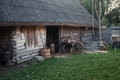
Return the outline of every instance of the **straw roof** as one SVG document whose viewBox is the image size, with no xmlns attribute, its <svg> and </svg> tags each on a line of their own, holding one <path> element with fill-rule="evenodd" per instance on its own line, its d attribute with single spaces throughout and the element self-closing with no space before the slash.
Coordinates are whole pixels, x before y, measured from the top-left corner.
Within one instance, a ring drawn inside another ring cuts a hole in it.
<svg viewBox="0 0 120 80">
<path fill-rule="evenodd" d="M 68 24 L 79 24 L 83 26 L 86 25 L 90 25 L 88 26 L 92 25 L 92 18 L 91 14 L 87 11 L 86 10 L 80 3 L 79 0 L 0 0 L 0 23 L 6 22 L 21 23 L 54 23 L 65 24 L 63 25 Z M 95 19 L 95 23 L 97 22 Z"/>
</svg>

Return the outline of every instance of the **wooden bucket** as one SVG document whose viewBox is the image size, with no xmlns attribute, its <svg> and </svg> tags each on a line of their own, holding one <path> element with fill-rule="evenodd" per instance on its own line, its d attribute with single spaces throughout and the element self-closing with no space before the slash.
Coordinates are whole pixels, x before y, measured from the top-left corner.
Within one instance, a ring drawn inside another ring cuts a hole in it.
<svg viewBox="0 0 120 80">
<path fill-rule="evenodd" d="M 43 57 L 46 58 L 51 58 L 51 55 L 49 47 L 48 49 L 46 48 L 42 48 L 40 52 Z"/>
</svg>

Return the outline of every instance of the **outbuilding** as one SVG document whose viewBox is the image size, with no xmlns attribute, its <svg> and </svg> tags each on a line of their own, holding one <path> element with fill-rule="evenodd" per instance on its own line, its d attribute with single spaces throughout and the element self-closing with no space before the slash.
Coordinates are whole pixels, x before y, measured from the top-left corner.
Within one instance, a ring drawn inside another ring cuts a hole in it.
<svg viewBox="0 0 120 80">
<path fill-rule="evenodd" d="M 80 4 L 79 0 L 0 0 L 0 38 L 1 36 L 0 43 L 0 54 L 5 55 L 5 54 L 9 54 L 10 55 L 8 64 L 9 63 L 18 63 L 26 61 L 30 59 L 34 56 L 39 54 L 40 49 L 46 46 L 46 47 L 50 47 L 51 43 L 55 45 L 55 51 L 57 52 L 61 52 L 61 45 L 62 39 L 68 37 L 74 39 L 74 40 L 83 42 L 87 41 L 91 41 L 93 36 L 92 29 L 95 28 L 93 29 L 98 28 L 92 26 L 92 15 Z M 9 58 L 7 56 L 5 57 L 2 56 L 1 59 L 3 62 L 5 58 Z M 97 25 L 97 21 L 95 20 L 94 19 L 95 25 L 96 26 Z"/>
</svg>

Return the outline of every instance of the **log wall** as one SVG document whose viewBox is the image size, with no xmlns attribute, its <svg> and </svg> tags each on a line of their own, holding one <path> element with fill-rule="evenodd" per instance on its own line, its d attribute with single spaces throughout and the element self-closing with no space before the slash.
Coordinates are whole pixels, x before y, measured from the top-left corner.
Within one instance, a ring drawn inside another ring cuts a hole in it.
<svg viewBox="0 0 120 80">
<path fill-rule="evenodd" d="M 92 41 L 92 29 L 91 28 L 79 27 L 62 27 L 61 30 L 61 43 L 63 39 L 64 38 L 68 38 L 73 39 L 77 41 L 81 41 L 84 45 L 83 44 L 84 49 L 89 50 L 99 50 L 99 45 L 98 47 L 99 43 L 96 41 Z"/>
<path fill-rule="evenodd" d="M 15 32 L 14 31 L 15 27 L 0 27 L 0 38 L 1 36 L 0 43 L 0 55 L 1 57 L 0 62 L 7 64 L 13 62 L 13 59 L 12 61 L 13 57 L 13 56 L 16 50 L 15 45 Z"/>
<path fill-rule="evenodd" d="M 92 30 L 88 28 L 84 28 L 80 27 L 82 28 L 78 27 L 61 27 L 61 38 L 66 37 L 72 38 L 73 39 L 77 41 L 83 41 L 81 42 L 90 41 L 92 40 Z"/>
<path fill-rule="evenodd" d="M 61 38 L 62 38 L 66 37 L 71 38 L 77 41 L 80 41 L 80 28 L 76 27 L 61 27 Z"/>
<path fill-rule="evenodd" d="M 0 36 L 3 35 L 1 36 L 5 35 L 4 36 L 0 41 L 0 46 L 1 44 L 0 49 L 2 47 L 5 48 L 3 47 L 7 48 L 5 50 L 11 53 L 12 54 L 12 58 L 11 61 L 13 62 L 20 63 L 28 60 L 32 58 L 33 56 L 38 55 L 41 48 L 45 47 L 46 43 L 46 28 L 41 26 L 16 26 L 18 27 L 6 28 L 5 31 L 1 32 L 0 35 Z M 68 37 L 77 41 L 81 41 L 84 42 L 92 40 L 92 30 L 78 27 L 76 27 L 62 26 L 59 32 L 60 38 L 61 40 L 59 40 L 61 43 L 63 37 Z"/>
<path fill-rule="evenodd" d="M 82 41 L 84 42 L 93 40 L 92 39 L 92 30 L 88 28 L 83 28 L 82 31 Z"/>
<path fill-rule="evenodd" d="M 34 56 L 39 54 L 40 49 L 43 48 L 46 41 L 46 32 L 45 28 L 40 26 L 36 27 L 30 27 L 32 26 L 27 27 L 23 27 L 17 26 L 15 32 L 16 32 L 15 34 L 15 38 L 16 46 L 15 44 L 16 52 L 14 55 L 14 61 L 18 63 L 20 63 L 26 61 L 30 59 Z"/>
</svg>

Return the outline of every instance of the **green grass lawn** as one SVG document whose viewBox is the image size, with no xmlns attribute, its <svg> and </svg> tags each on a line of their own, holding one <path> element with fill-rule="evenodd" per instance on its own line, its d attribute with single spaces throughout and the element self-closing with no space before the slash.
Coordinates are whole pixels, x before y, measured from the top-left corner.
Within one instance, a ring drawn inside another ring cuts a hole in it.
<svg viewBox="0 0 120 80">
<path fill-rule="evenodd" d="M 3 78 L 2 80 L 120 80 L 120 49 L 117 49 L 116 53 L 112 50 L 114 49 L 108 49 L 108 53 L 102 53 L 86 54 L 82 54 L 72 55 L 66 58 L 60 58 L 58 59 L 54 58 L 48 59 L 42 62 L 38 63 L 30 63 L 28 67 L 22 68 L 18 70 L 16 70 L 12 72 L 8 75 Z"/>
</svg>

